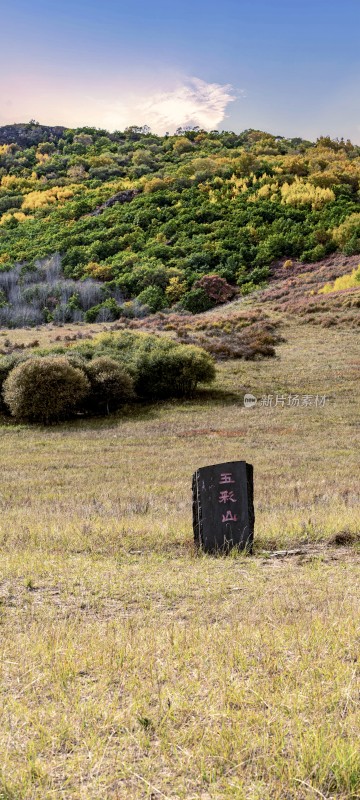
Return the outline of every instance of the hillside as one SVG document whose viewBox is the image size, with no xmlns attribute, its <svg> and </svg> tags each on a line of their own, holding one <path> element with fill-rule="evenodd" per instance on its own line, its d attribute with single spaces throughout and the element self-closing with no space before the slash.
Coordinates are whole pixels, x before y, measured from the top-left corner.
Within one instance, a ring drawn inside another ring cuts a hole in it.
<svg viewBox="0 0 360 800">
<path fill-rule="evenodd" d="M 59 322 L 80 321 L 87 317 L 91 321 L 141 316 L 145 313 L 180 306 L 192 312 L 205 310 L 215 304 L 203 284 L 204 276 L 216 274 L 243 296 L 264 285 L 274 273 L 274 265 L 297 265 L 317 263 L 338 253 L 350 258 L 360 252 L 360 147 L 323 137 L 315 143 L 250 130 L 240 133 L 180 129 L 175 136 L 158 137 L 145 129 L 131 128 L 115 133 L 89 128 L 73 130 L 31 124 L 0 127 L 0 323 L 4 326 L 34 325 L 53 320 Z M 15 267 L 18 271 L 16 280 L 8 275 Z M 334 280 L 344 272 L 340 271 L 331 273 Z"/>
</svg>

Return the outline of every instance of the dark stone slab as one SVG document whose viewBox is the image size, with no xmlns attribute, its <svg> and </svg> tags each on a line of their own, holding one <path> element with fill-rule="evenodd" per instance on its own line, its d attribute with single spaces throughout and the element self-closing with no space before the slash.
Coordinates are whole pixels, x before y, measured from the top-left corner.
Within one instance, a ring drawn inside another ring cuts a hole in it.
<svg viewBox="0 0 360 800">
<path fill-rule="evenodd" d="M 195 541 L 205 552 L 229 551 L 233 546 L 251 552 L 253 543 L 254 525 L 253 478 L 253 466 L 243 461 L 235 461 L 200 468 L 193 475 L 193 524 Z"/>
</svg>

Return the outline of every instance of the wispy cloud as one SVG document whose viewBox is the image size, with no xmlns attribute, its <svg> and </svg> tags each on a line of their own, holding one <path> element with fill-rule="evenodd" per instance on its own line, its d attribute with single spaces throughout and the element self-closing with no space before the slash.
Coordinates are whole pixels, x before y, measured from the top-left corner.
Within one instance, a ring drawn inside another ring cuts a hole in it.
<svg viewBox="0 0 360 800">
<path fill-rule="evenodd" d="M 154 132 L 162 134 L 167 131 L 172 132 L 180 126 L 196 125 L 205 129 L 214 129 L 224 118 L 227 105 L 236 99 L 232 86 L 227 84 L 208 83 L 198 77 L 187 78 L 176 86 L 173 90 L 159 91 L 143 97 L 134 97 L 127 102 L 113 106 L 106 113 L 104 122 L 108 127 L 119 128 L 133 124 L 141 125 L 148 124 Z"/>
<path fill-rule="evenodd" d="M 141 109 L 145 119 L 149 120 L 148 124 L 155 129 L 163 131 L 186 125 L 198 125 L 203 128 L 208 129 L 215 128 L 224 118 L 227 105 L 235 99 L 231 86 L 212 83 L 208 83 L 198 78 L 190 78 L 188 81 L 177 87 L 172 91 L 156 93 L 144 102 Z"/>
<path fill-rule="evenodd" d="M 171 134 L 180 126 L 197 126 L 207 129 L 217 128 L 225 118 L 228 105 L 245 93 L 234 90 L 230 84 L 211 83 L 197 77 L 182 77 L 168 74 L 158 77 L 158 84 L 154 83 L 155 75 L 148 75 L 149 86 L 144 75 L 141 87 L 139 79 L 130 86 L 125 80 L 122 85 L 114 80 L 105 86 L 91 86 L 91 94 L 88 85 L 76 84 L 70 86 L 48 80 L 43 74 L 40 79 L 33 75 L 29 84 L 15 80 L 10 86 L 0 74 L 0 90 L 3 82 L 3 102 L 0 111 L 0 120 L 3 124 L 35 118 L 46 124 L 61 124 L 69 126 L 94 125 L 111 130 L 121 130 L 132 125 L 149 125 L 153 132 L 163 134 L 168 130 Z M 35 99 L 30 90 L 31 81 L 38 86 Z"/>
</svg>

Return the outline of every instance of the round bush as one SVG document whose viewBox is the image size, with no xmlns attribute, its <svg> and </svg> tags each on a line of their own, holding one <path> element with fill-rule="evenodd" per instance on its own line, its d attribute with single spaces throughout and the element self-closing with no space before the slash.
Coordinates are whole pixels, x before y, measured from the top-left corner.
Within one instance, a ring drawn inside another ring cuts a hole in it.
<svg viewBox="0 0 360 800">
<path fill-rule="evenodd" d="M 194 283 L 194 289 L 202 288 L 209 300 L 216 304 L 216 305 L 230 301 L 234 296 L 236 291 L 234 287 L 227 283 L 225 279 L 216 274 L 208 274 L 210 275 L 205 275 Z"/>
<path fill-rule="evenodd" d="M 47 424 L 69 418 L 74 414 L 90 390 L 89 381 L 82 371 L 70 365 L 67 359 L 63 357 L 42 357 L 30 359 L 14 368 L 4 382 L 3 393 L 4 400 L 12 415 L 20 420 Z"/>
<path fill-rule="evenodd" d="M 166 349 L 161 344 L 148 350 L 139 350 L 136 357 L 136 370 L 135 389 L 140 396 L 150 399 L 159 399 L 169 397 L 191 397 L 195 391 L 198 383 L 210 384 L 215 378 L 215 367 L 212 357 L 199 347 L 186 345 L 175 345 Z"/>
<path fill-rule="evenodd" d="M 195 314 L 204 312 L 214 307 L 215 303 L 206 293 L 203 288 L 198 286 L 198 288 L 194 287 L 182 297 L 180 303 L 183 308 Z"/>
<path fill-rule="evenodd" d="M 117 361 L 107 356 L 103 356 L 94 359 L 86 365 L 86 372 L 90 385 L 90 393 L 86 401 L 86 407 L 88 411 L 99 414 L 108 413 L 117 409 L 125 402 L 134 397 L 133 381 L 131 377 L 124 367 Z"/>
<path fill-rule="evenodd" d="M 0 413 L 9 414 L 9 409 L 5 402 L 3 395 L 3 387 L 6 380 L 10 373 L 19 363 L 23 362 L 29 358 L 29 355 L 21 353 L 23 354 L 13 354 L 0 358 Z"/>
</svg>

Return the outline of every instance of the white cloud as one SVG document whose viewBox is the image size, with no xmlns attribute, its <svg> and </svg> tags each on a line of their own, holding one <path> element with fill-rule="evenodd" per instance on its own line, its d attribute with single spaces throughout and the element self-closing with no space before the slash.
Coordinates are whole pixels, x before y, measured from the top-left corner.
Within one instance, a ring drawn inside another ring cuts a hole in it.
<svg viewBox="0 0 360 800">
<path fill-rule="evenodd" d="M 168 130 L 171 134 L 180 126 L 198 126 L 207 130 L 217 128 L 226 116 L 226 109 L 229 104 L 244 93 L 234 91 L 231 85 L 207 82 L 197 77 L 177 76 L 168 72 L 159 78 L 157 85 L 155 75 L 144 76 L 142 86 L 137 85 L 129 86 L 129 82 L 102 86 L 90 95 L 87 90 L 88 86 L 75 85 L 70 87 L 60 84 L 55 87 L 43 78 L 39 85 L 35 101 L 33 95 L 26 86 L 19 87 L 17 83 L 13 86 L 4 88 L 4 100 L 0 114 L 2 124 L 11 123 L 15 120 L 24 121 L 33 117 L 46 124 L 57 124 L 75 127 L 86 125 L 101 127 L 110 130 L 122 130 L 131 125 L 149 125 L 153 132 L 163 134 Z M 0 85 L 3 80 L 0 74 Z"/>
<path fill-rule="evenodd" d="M 174 91 L 156 93 L 143 103 L 141 110 L 150 126 L 163 131 L 186 125 L 197 125 L 202 128 L 212 129 L 224 119 L 226 106 L 236 98 L 231 92 L 232 86 L 208 83 L 198 78 L 191 78 L 184 84 L 176 87 Z"/>
<path fill-rule="evenodd" d="M 109 108 L 103 121 L 106 127 L 120 129 L 129 125 L 149 125 L 154 132 L 162 134 L 167 131 L 172 132 L 179 126 L 198 126 L 205 129 L 214 129 L 224 118 L 227 105 L 236 99 L 231 85 L 227 84 L 208 83 L 201 79 L 193 77 L 186 79 L 172 90 L 160 91 L 141 97 L 137 96 L 128 101 Z"/>
</svg>

